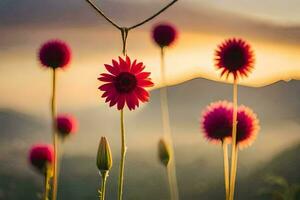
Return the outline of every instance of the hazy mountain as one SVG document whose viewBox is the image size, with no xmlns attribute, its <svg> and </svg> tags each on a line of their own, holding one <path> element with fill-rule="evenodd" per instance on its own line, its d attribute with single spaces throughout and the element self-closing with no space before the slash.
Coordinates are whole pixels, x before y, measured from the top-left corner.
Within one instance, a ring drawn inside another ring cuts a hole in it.
<svg viewBox="0 0 300 200">
<path fill-rule="evenodd" d="M 300 81 L 292 81 L 288 83 L 281 82 L 262 88 L 239 87 L 239 101 L 253 108 L 260 118 L 262 128 L 259 136 L 252 147 L 240 152 L 238 182 L 238 199 L 248 200 L 257 199 L 256 195 L 259 188 L 264 186 L 262 179 L 265 174 L 271 173 L 284 176 L 291 182 L 297 182 L 300 177 L 298 170 L 300 166 L 297 156 L 300 150 L 299 146 L 291 148 L 300 141 L 299 109 L 300 105 L 298 98 L 300 87 Z M 221 148 L 206 142 L 199 129 L 199 119 L 201 111 L 211 102 L 222 99 L 231 99 L 231 86 L 202 79 L 197 79 L 186 83 L 168 88 L 172 133 L 174 138 L 178 177 L 181 199 L 187 200 L 210 199 L 222 199 L 223 191 L 223 177 Z M 100 183 L 99 177 L 95 164 L 95 157 L 100 136 L 107 135 L 112 147 L 114 162 L 114 166 L 110 176 L 108 193 L 109 199 L 115 199 L 119 156 L 119 113 L 103 104 L 97 108 L 82 109 L 70 111 L 78 117 L 79 123 L 79 132 L 63 145 L 65 155 L 63 159 L 61 178 L 61 189 L 59 193 L 62 199 L 97 199 L 97 189 Z M 157 161 L 157 142 L 162 133 L 158 91 L 152 91 L 151 96 L 151 102 L 134 112 L 125 112 L 125 116 L 128 150 L 126 168 L 126 199 L 168 199 L 167 182 L 166 175 L 163 168 Z M 42 191 L 42 180 L 28 164 L 27 157 L 28 150 L 34 142 L 51 142 L 49 118 L 44 119 L 10 110 L 3 109 L 0 113 L 0 134 L 1 138 L 0 145 L 1 152 L 0 157 L 0 199 L 36 199 L 37 192 Z"/>
</svg>

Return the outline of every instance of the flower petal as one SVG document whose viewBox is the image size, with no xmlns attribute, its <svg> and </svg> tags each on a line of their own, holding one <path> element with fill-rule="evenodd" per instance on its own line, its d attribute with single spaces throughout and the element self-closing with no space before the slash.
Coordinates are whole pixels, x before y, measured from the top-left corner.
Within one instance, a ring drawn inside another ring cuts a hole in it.
<svg viewBox="0 0 300 200">
<path fill-rule="evenodd" d="M 124 60 L 120 57 L 119 58 L 120 71 L 123 72 L 128 72 L 130 68 L 130 65 L 127 64 L 125 60 Z"/>
<path fill-rule="evenodd" d="M 138 86 L 143 87 L 152 87 L 154 85 L 153 82 L 152 82 L 148 79 L 141 79 L 143 80 L 138 80 Z"/>
<path fill-rule="evenodd" d="M 138 79 L 145 79 L 149 77 L 151 73 L 149 72 L 142 72 L 136 75 L 137 80 Z"/>
<path fill-rule="evenodd" d="M 126 58 L 126 62 L 128 66 L 131 66 L 131 61 L 129 57 L 127 55 Z"/>
<path fill-rule="evenodd" d="M 104 73 L 102 74 L 101 75 L 98 79 L 99 80 L 105 82 L 112 82 L 114 79 L 116 77 L 109 74 Z"/>
<path fill-rule="evenodd" d="M 105 68 L 112 74 L 114 75 L 118 75 L 119 73 L 119 71 L 117 67 L 106 64 L 104 64 Z"/>
<path fill-rule="evenodd" d="M 134 65 L 132 65 L 131 72 L 135 74 L 140 73 L 145 67 L 141 61 L 140 63 L 138 63 Z"/>
<path fill-rule="evenodd" d="M 111 96 L 111 100 L 109 106 L 111 107 L 115 105 L 118 101 L 118 99 L 121 97 L 118 95 L 114 95 L 116 96 Z"/>
<path fill-rule="evenodd" d="M 125 102 L 125 95 L 120 95 L 118 101 L 117 106 L 118 110 L 120 110 L 124 108 Z"/>
<path fill-rule="evenodd" d="M 135 89 L 135 93 L 138 98 L 139 99 L 143 102 L 144 102 L 148 101 L 149 97 L 149 93 L 143 88 L 142 87 L 138 87 Z"/>
<path fill-rule="evenodd" d="M 133 92 L 131 93 L 126 95 L 126 103 L 129 109 L 130 110 L 134 110 L 136 106 L 138 107 L 139 105 L 137 97 L 135 93 Z"/>
<path fill-rule="evenodd" d="M 107 83 L 102 85 L 97 89 L 100 89 L 102 91 L 108 91 L 114 89 L 114 84 L 112 83 Z"/>
</svg>

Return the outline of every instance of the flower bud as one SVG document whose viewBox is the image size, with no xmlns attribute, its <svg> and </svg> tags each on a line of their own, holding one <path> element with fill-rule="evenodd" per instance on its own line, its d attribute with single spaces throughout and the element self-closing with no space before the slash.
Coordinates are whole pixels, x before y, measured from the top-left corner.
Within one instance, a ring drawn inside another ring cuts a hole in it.
<svg viewBox="0 0 300 200">
<path fill-rule="evenodd" d="M 160 139 L 158 146 L 158 153 L 159 159 L 163 165 L 167 167 L 170 160 L 170 151 L 169 146 L 165 140 L 165 139 L 161 138 L 163 139 Z"/>
<path fill-rule="evenodd" d="M 107 137 L 101 137 L 101 138 L 98 149 L 97 160 L 97 166 L 101 173 L 105 172 L 110 170 L 112 166 L 112 156 L 110 147 L 108 142 L 106 138 Z"/>
</svg>

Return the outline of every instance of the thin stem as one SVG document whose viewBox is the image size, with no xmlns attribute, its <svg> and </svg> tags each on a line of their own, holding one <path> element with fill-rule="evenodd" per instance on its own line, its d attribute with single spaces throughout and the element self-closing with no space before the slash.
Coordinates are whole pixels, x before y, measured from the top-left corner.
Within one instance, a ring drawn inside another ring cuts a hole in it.
<svg viewBox="0 0 300 200">
<path fill-rule="evenodd" d="M 53 171 L 52 190 L 52 200 L 56 200 L 57 198 L 57 179 L 58 153 L 58 136 L 56 132 L 56 124 L 55 120 L 56 116 L 56 70 L 57 69 L 53 68 L 52 85 L 52 92 L 51 105 L 52 123 L 53 144 L 54 148 L 54 156 Z"/>
<path fill-rule="evenodd" d="M 45 186 L 44 193 L 44 200 L 48 200 L 49 194 L 49 189 L 50 189 L 49 185 L 49 181 L 51 173 L 51 168 L 49 164 L 47 164 L 45 176 L 44 188 Z"/>
<path fill-rule="evenodd" d="M 167 167 L 166 166 L 168 181 L 170 195 L 170 199 L 173 200 L 174 198 L 174 192 L 172 180 L 172 169 L 170 163 L 169 163 Z"/>
<path fill-rule="evenodd" d="M 172 200 L 177 200 L 180 198 L 179 197 L 176 172 L 176 164 L 174 152 L 174 148 L 171 131 L 170 125 L 169 110 L 168 102 L 167 87 L 164 85 L 166 84 L 165 77 L 165 69 L 164 52 L 164 48 L 161 48 L 161 80 L 163 87 L 161 87 L 160 92 L 161 109 L 163 124 L 163 130 L 165 137 L 168 141 L 170 145 L 170 159 L 168 167 L 170 178 L 172 184 L 172 188 L 171 192 L 173 193 L 172 196 Z"/>
<path fill-rule="evenodd" d="M 90 5 L 103 17 L 111 24 L 116 28 L 120 30 L 121 30 L 121 27 L 119 26 L 108 17 L 104 14 L 102 10 L 89 0 L 86 0 L 89 4 Z"/>
<path fill-rule="evenodd" d="M 126 148 L 125 138 L 124 123 L 124 119 L 123 108 L 120 112 L 121 116 L 120 118 L 121 128 L 121 157 L 120 168 L 119 179 L 118 196 L 118 200 L 122 200 L 123 194 L 123 190 L 124 174 L 125 158 L 127 147 Z"/>
<path fill-rule="evenodd" d="M 104 171 L 106 172 L 102 172 L 101 175 L 102 179 L 101 188 L 100 200 L 105 200 L 106 185 L 106 183 L 108 175 L 108 171 Z"/>
<path fill-rule="evenodd" d="M 233 181 L 234 181 L 232 186 L 231 188 L 232 192 L 231 196 L 232 200 L 234 199 L 235 184 L 236 180 L 237 170 L 238 153 L 238 148 L 236 148 L 235 155 L 234 160 L 235 158 L 235 162 L 233 168 L 234 168 L 233 175 Z"/>
<path fill-rule="evenodd" d="M 234 199 L 235 180 L 236 174 L 236 165 L 235 167 L 237 160 L 236 162 L 237 148 L 237 140 L 236 142 L 237 134 L 237 94 L 237 81 L 238 80 L 234 79 L 233 90 L 233 121 L 232 140 L 232 144 L 231 161 L 231 165 L 230 184 L 230 195 L 229 199 L 232 200 Z"/>
<path fill-rule="evenodd" d="M 129 27 L 129 30 L 136 28 L 148 22 L 153 19 L 159 15 L 171 6 L 179 0 L 174 0 L 168 4 L 156 13 L 150 17 L 139 23 L 133 26 Z"/>
<path fill-rule="evenodd" d="M 228 152 L 228 144 L 224 141 L 222 142 L 223 152 L 224 168 L 224 176 L 225 186 L 226 200 L 228 200 L 229 196 L 229 169 Z"/>
<path fill-rule="evenodd" d="M 174 0 L 168 4 L 160 10 L 153 15 L 137 24 L 132 26 L 127 29 L 130 30 L 131 30 L 136 28 L 148 22 L 154 18 L 156 17 L 167 9 L 179 0 Z M 105 15 L 103 11 L 97 6 L 89 0 L 86 0 L 89 4 L 90 5 L 103 17 L 112 25 L 116 28 L 120 30 L 123 28 L 115 23 L 115 22 Z"/>
</svg>

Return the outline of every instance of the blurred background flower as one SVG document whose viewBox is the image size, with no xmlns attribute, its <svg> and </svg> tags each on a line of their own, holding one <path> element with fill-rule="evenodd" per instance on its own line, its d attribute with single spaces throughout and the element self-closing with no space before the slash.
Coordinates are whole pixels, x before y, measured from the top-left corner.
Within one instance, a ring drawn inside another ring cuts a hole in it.
<svg viewBox="0 0 300 200">
<path fill-rule="evenodd" d="M 40 172 L 44 175 L 46 173 L 47 167 L 51 167 L 52 163 L 53 165 L 54 157 L 53 148 L 51 145 L 43 144 L 36 144 L 31 147 L 29 154 L 29 160 L 33 167 L 34 167 Z"/>
<path fill-rule="evenodd" d="M 177 38 L 177 33 L 178 35 L 176 28 L 172 25 L 168 23 L 160 23 L 156 25 L 155 25 L 152 31 L 152 37 L 154 41 L 158 46 L 162 48 L 164 47 L 168 47 L 173 45 Z"/>
<path fill-rule="evenodd" d="M 258 119 L 256 115 L 249 107 L 243 106 L 239 106 L 238 110 L 237 121 L 238 121 L 237 128 L 237 143 L 240 148 L 244 148 L 249 146 L 253 143 L 257 136 L 258 132 L 260 128 Z"/>
<path fill-rule="evenodd" d="M 70 135 L 75 134 L 78 129 L 78 125 L 77 121 L 75 117 L 69 114 L 59 114 L 56 118 L 56 124 L 57 130 L 59 135 L 64 138 L 65 137 Z"/>
<path fill-rule="evenodd" d="M 229 138 L 231 138 L 232 130 L 232 103 L 230 103 L 226 101 L 219 101 L 217 102 L 211 103 L 210 105 L 206 107 L 205 111 L 202 113 L 201 122 L 201 127 L 203 131 L 205 138 L 210 141 L 215 142 L 222 142 Z"/>
<path fill-rule="evenodd" d="M 57 40 L 50 40 L 43 44 L 40 49 L 39 52 L 39 58 L 42 65 L 46 67 L 55 68 L 65 68 L 69 63 L 71 59 L 71 51 L 67 44 L 64 42 L 60 40 L 56 39 Z"/>
</svg>

